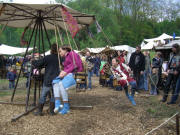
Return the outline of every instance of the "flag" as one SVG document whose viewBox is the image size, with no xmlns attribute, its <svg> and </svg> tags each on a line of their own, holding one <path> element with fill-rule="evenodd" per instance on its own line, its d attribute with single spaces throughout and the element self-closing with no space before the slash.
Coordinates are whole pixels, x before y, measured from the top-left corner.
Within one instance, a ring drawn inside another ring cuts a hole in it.
<svg viewBox="0 0 180 135">
<path fill-rule="evenodd" d="M 95 24 L 96 22 L 97 33 L 99 33 L 103 30 L 102 29 L 97 20 L 96 20 Z"/>
<path fill-rule="evenodd" d="M 173 40 L 175 40 L 176 35 L 177 34 L 173 33 Z"/>
<path fill-rule="evenodd" d="M 74 18 L 73 17 L 67 10 L 66 8 L 62 6 L 61 11 L 61 12 L 63 18 L 67 24 L 72 37 L 73 39 L 77 33 L 78 33 L 79 29 L 76 19 Z"/>
</svg>

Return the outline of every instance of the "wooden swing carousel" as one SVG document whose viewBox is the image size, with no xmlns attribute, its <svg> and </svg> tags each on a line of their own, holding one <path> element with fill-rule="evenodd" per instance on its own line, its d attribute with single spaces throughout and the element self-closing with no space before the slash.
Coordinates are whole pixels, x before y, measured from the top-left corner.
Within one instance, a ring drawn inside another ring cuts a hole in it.
<svg viewBox="0 0 180 135">
<path fill-rule="evenodd" d="M 58 42 L 57 35 L 59 35 L 59 38 L 61 43 L 59 44 L 63 45 L 63 41 L 60 32 L 60 30 L 64 30 L 66 32 L 68 39 L 70 45 L 71 45 L 70 40 L 68 34 L 67 22 L 66 21 L 63 17 L 61 12 L 62 8 L 66 8 L 67 12 L 69 12 L 77 21 L 78 26 L 79 30 L 84 28 L 92 24 L 95 20 L 95 16 L 82 13 L 79 12 L 70 8 L 65 5 L 61 4 L 25 4 L 5 3 L 1 3 L 0 6 L 1 7 L 0 12 L 0 24 L 4 25 L 2 31 L 4 30 L 6 26 L 10 27 L 21 28 L 25 28 L 24 30 L 23 37 L 28 29 L 30 33 L 29 38 L 27 42 L 22 40 L 20 44 L 27 44 L 27 46 L 23 61 L 23 63 L 26 57 L 28 50 L 30 46 L 33 46 L 33 53 L 32 58 L 34 58 L 34 55 L 37 48 L 38 51 L 40 55 L 41 51 L 41 47 L 43 51 L 43 55 L 45 56 L 45 47 L 44 40 L 48 40 L 49 48 L 51 48 L 51 42 L 48 34 L 48 30 L 54 30 L 56 39 L 57 48 L 59 47 Z M 8 102 L 0 101 L 0 104 L 23 105 L 25 105 L 25 112 L 16 116 L 11 121 L 15 121 L 23 116 L 27 115 L 28 113 L 33 111 L 37 108 L 36 104 L 37 88 L 36 83 L 34 87 L 33 100 L 33 104 L 30 105 L 29 102 L 31 87 L 31 85 L 28 85 L 26 99 L 25 103 L 20 103 L 14 102 L 14 98 L 18 84 L 21 73 L 23 68 L 23 64 L 22 64 L 17 79 L 14 90 L 13 89 L 12 96 L 10 102 Z M 92 110 L 92 106 L 85 106 L 73 107 L 72 105 L 72 108 L 76 108 L 85 109 L 91 108 Z M 28 80 L 28 84 L 31 84 L 32 69 L 31 65 L 30 75 Z M 39 81 L 39 97 L 40 95 L 40 83 Z M 74 39 L 73 40 L 73 41 L 77 48 L 77 46 Z M 34 42 L 32 44 L 32 42 L 33 37 L 34 38 Z"/>
</svg>

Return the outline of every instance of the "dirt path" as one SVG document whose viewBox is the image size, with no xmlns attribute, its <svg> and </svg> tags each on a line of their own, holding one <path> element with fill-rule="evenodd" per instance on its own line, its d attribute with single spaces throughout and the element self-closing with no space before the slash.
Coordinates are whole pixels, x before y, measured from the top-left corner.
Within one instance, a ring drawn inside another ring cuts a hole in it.
<svg viewBox="0 0 180 135">
<path fill-rule="evenodd" d="M 111 89 L 104 87 L 98 86 L 98 78 L 93 78 L 94 88 L 92 91 L 89 91 L 77 93 L 71 91 L 70 94 L 71 104 L 76 105 L 91 105 L 94 107 L 93 110 L 73 110 L 68 114 L 64 116 L 59 115 L 53 116 L 49 116 L 45 111 L 45 115 L 41 117 L 35 117 L 32 113 L 20 119 L 16 122 L 12 123 L 10 121 L 12 117 L 19 114 L 23 112 L 24 107 L 15 106 L 7 105 L 0 105 L 0 135 L 143 135 L 154 127 L 158 125 L 166 119 L 176 111 L 177 106 L 167 106 L 163 104 L 161 105 L 158 100 L 159 97 L 143 97 L 139 95 L 135 98 L 137 106 L 132 106 L 128 99 L 125 97 L 124 92 L 115 91 Z M 175 125 L 173 121 L 168 124 L 159 130 L 152 134 L 156 135 L 175 135 Z M 9 98 L 10 97 L 2 97 L 1 100 Z"/>
</svg>

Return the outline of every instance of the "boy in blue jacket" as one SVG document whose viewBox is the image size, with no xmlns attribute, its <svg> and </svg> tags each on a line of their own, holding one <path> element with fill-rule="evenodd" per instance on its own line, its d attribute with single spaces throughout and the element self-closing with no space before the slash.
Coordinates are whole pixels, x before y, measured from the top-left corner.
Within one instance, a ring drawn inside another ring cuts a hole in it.
<svg viewBox="0 0 180 135">
<path fill-rule="evenodd" d="M 15 87 L 15 83 L 16 75 L 13 69 L 11 68 L 9 72 L 7 74 L 7 78 L 9 81 L 9 89 L 13 89 Z"/>
</svg>

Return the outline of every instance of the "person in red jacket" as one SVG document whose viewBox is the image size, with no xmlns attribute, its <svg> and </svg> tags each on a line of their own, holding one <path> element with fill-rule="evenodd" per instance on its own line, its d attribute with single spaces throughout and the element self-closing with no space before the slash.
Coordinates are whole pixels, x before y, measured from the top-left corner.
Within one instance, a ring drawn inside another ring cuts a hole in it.
<svg viewBox="0 0 180 135">
<path fill-rule="evenodd" d="M 134 100 L 134 96 L 136 85 L 136 81 L 131 77 L 130 77 L 128 72 L 130 72 L 130 68 L 128 67 L 123 63 L 118 64 L 120 63 L 119 62 L 117 58 L 113 58 L 115 59 L 112 59 L 112 65 L 111 70 L 113 74 L 114 78 L 116 78 L 119 84 L 124 88 L 125 92 L 125 93 L 128 98 L 132 103 L 133 105 L 137 105 L 136 104 Z M 132 86 L 132 90 L 131 95 L 129 95 L 128 90 L 128 85 L 131 85 Z"/>
</svg>

